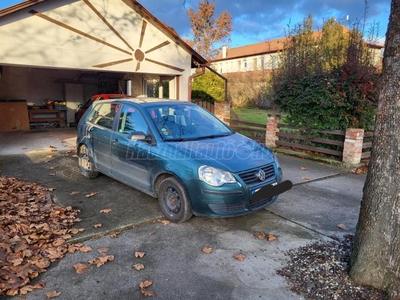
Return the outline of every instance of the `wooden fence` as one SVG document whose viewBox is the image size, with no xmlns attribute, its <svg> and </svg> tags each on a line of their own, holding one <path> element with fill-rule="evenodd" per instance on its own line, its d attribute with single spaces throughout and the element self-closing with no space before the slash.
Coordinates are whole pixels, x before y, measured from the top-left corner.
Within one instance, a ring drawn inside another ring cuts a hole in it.
<svg viewBox="0 0 400 300">
<path fill-rule="evenodd" d="M 266 125 L 259 124 L 255 123 L 242 121 L 234 119 L 223 119 L 225 120 L 223 121 L 228 123 L 230 128 L 248 137 L 252 138 L 252 139 L 264 144 L 265 142 Z"/>
<path fill-rule="evenodd" d="M 316 153 L 333 156 L 339 159 L 343 157 L 343 150 L 345 141 L 346 131 L 344 130 L 322 130 L 311 133 L 307 128 L 291 126 L 282 124 L 278 124 L 279 131 L 275 133 L 278 138 L 276 141 L 276 145 L 282 147 L 287 147 L 296 150 L 308 151 Z M 265 145 L 265 138 L 267 126 L 260 124 L 242 121 L 234 119 L 224 119 L 230 128 Z M 361 158 L 366 159 L 370 157 L 372 144 L 373 134 L 372 132 L 365 132 L 363 140 Z"/>
<path fill-rule="evenodd" d="M 276 142 L 277 146 L 282 146 L 330 155 L 337 157 L 342 157 L 344 144 L 345 130 L 325 130 L 313 132 L 312 135 L 305 127 L 297 127 L 279 124 L 279 132 L 276 133 L 279 138 Z"/>
<path fill-rule="evenodd" d="M 207 110 L 211 113 L 214 114 L 214 104 L 204 100 L 202 100 L 196 99 L 198 100 L 193 100 L 193 102 Z"/>
</svg>

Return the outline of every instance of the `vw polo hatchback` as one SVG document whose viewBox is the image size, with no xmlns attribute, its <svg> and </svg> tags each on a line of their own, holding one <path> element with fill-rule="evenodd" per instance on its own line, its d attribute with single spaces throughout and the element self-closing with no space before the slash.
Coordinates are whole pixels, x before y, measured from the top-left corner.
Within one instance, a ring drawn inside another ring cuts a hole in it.
<svg viewBox="0 0 400 300">
<path fill-rule="evenodd" d="M 183 222 L 189 220 L 193 214 L 199 216 L 222 217 L 242 215 L 256 211 L 274 202 L 282 190 L 276 189 L 282 178 L 282 170 L 272 151 L 260 144 L 235 132 L 207 111 L 191 102 L 146 98 L 101 101 L 97 101 L 87 110 L 78 126 L 77 145 L 80 169 L 84 177 L 95 178 L 100 173 L 104 174 L 158 199 L 160 208 L 167 218 L 174 222 Z"/>
</svg>

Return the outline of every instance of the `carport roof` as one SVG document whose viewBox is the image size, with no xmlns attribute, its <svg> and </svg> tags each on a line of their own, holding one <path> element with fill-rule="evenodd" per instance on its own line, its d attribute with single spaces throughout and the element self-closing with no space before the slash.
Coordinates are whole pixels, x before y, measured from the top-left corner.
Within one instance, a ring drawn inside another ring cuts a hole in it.
<svg viewBox="0 0 400 300">
<path fill-rule="evenodd" d="M 207 60 L 204 58 L 186 43 L 180 37 L 172 27 L 170 27 L 158 19 L 140 4 L 134 0 L 121 0 L 138 13 L 142 17 L 152 22 L 154 26 L 158 28 L 162 32 L 174 41 L 183 48 L 187 50 L 192 56 L 192 67 L 198 67 L 199 65 L 206 64 Z M 51 0 L 27 0 L 22 2 L 6 8 L 1 10 L 0 11 L 0 18 L 14 13 L 19 11 L 36 5 L 43 2 L 49 1 Z"/>
</svg>

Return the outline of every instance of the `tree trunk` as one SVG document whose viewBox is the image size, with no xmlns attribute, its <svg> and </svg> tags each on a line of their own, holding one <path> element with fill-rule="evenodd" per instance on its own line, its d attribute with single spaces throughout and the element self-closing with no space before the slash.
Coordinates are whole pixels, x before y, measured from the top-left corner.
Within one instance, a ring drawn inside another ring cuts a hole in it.
<svg viewBox="0 0 400 300">
<path fill-rule="evenodd" d="M 400 299 L 400 0 L 392 0 L 390 19 L 386 39 L 385 50 L 380 88 L 378 109 L 375 127 L 375 134 L 371 158 L 369 165 L 355 238 L 354 249 L 352 254 L 350 275 L 358 284 L 374 286 L 379 289 L 387 290 L 391 299 Z"/>
</svg>

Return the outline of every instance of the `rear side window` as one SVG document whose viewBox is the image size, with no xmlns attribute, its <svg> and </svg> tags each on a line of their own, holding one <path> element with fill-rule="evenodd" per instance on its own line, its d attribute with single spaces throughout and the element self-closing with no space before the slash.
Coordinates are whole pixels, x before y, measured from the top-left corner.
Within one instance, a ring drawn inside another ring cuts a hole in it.
<svg viewBox="0 0 400 300">
<path fill-rule="evenodd" d="M 110 103 L 104 103 L 95 106 L 88 117 L 88 121 L 94 124 L 110 129 L 112 129 L 114 119 L 118 109 L 118 105 Z"/>
</svg>

